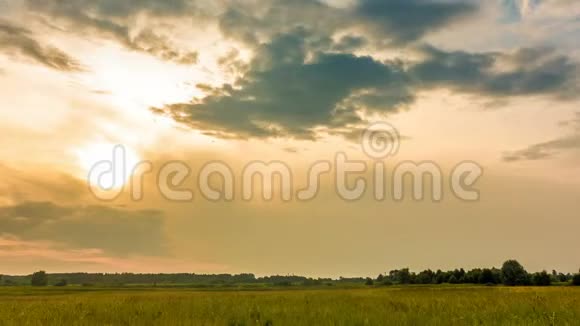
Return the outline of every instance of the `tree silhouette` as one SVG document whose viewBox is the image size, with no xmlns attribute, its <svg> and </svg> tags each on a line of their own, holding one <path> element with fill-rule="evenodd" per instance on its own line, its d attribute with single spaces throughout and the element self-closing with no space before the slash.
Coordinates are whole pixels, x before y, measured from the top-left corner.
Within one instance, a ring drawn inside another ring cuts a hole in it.
<svg viewBox="0 0 580 326">
<path fill-rule="evenodd" d="M 528 279 L 528 275 L 525 269 L 520 263 L 515 260 L 507 260 L 503 265 L 501 270 L 502 280 L 504 284 L 510 286 L 521 285 L 525 285 L 529 283 Z"/>
<path fill-rule="evenodd" d="M 551 278 L 549 274 L 545 271 L 539 273 L 535 273 L 532 277 L 532 281 L 533 285 L 540 286 L 547 286 L 551 285 Z"/>
<path fill-rule="evenodd" d="M 44 286 L 48 285 L 48 277 L 45 271 L 39 271 L 34 273 L 33 272 L 31 279 L 31 285 L 34 286 Z"/>
</svg>

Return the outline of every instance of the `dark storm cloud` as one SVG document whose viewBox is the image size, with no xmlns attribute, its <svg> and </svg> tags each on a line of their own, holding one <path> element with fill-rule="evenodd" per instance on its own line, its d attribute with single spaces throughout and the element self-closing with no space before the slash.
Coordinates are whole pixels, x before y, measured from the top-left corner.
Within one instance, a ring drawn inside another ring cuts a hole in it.
<svg viewBox="0 0 580 326">
<path fill-rule="evenodd" d="M 551 49 L 533 48 L 521 49 L 514 53 L 472 53 L 461 51 L 448 52 L 429 46 L 424 46 L 421 51 L 427 56 L 425 60 L 415 65 L 409 70 L 409 74 L 421 83 L 421 87 L 448 87 L 464 92 L 477 93 L 490 96 L 509 96 L 543 94 L 551 94 L 564 97 L 571 96 L 577 86 L 578 65 L 564 55 L 560 55 Z M 507 66 L 504 70 L 501 65 Z"/>
<path fill-rule="evenodd" d="M 279 35 L 270 42 L 260 46 L 245 75 L 233 85 L 226 85 L 220 88 L 205 87 L 208 97 L 196 102 L 171 105 L 166 107 L 152 109 L 157 113 L 167 115 L 178 121 L 216 136 L 232 138 L 249 138 L 285 137 L 310 139 L 315 138 L 317 128 L 325 129 L 336 135 L 341 128 L 354 128 L 362 122 L 360 112 L 392 113 L 407 106 L 414 101 L 417 92 L 435 88 L 449 88 L 467 94 L 476 94 L 494 99 L 525 95 L 547 95 L 563 98 L 572 96 L 577 88 L 577 65 L 567 57 L 549 49 L 524 49 L 511 53 L 472 53 L 460 51 L 448 52 L 428 45 L 418 48 L 425 58 L 417 62 L 387 61 L 381 62 L 369 57 L 332 52 L 335 44 L 321 46 L 310 32 L 300 29 L 294 33 Z"/>
<path fill-rule="evenodd" d="M 191 64 L 197 62 L 197 52 L 179 49 L 167 36 L 150 28 L 138 29 L 133 28 L 133 16 L 141 13 L 148 14 L 154 17 L 193 15 L 194 11 L 190 1 L 182 0 L 163 1 L 159 0 L 136 0 L 128 1 L 106 0 L 77 0 L 69 1 L 47 0 L 27 0 L 28 6 L 31 11 L 61 20 L 67 24 L 66 29 L 78 33 L 95 33 L 103 37 L 111 38 L 132 50 L 148 53 L 161 59 L 181 64 Z"/>
<path fill-rule="evenodd" d="M 365 105 L 368 100 L 364 95 L 378 93 L 388 97 L 381 91 L 402 82 L 403 76 L 398 66 L 382 63 L 369 57 L 358 57 L 350 54 L 330 53 L 316 53 L 307 61 L 308 36 L 301 30 L 291 34 L 281 35 L 268 44 L 264 44 L 251 64 L 251 70 L 235 85 L 227 85 L 217 89 L 206 89 L 212 94 L 198 103 L 172 105 L 164 108 L 155 109 L 157 112 L 167 114 L 177 120 L 214 133 L 236 137 L 272 137 L 285 136 L 301 138 L 314 138 L 313 128 L 350 125 L 361 121 L 353 107 L 357 105 Z M 408 99 L 399 93 L 380 104 L 383 110 L 394 110 Z"/>
<path fill-rule="evenodd" d="M 186 0 L 90 0 L 69 0 L 65 1 L 59 0 L 26 0 L 28 4 L 31 8 L 46 11 L 58 15 L 79 16 L 85 13 L 93 13 L 100 16 L 115 17 L 123 18 L 129 16 L 142 12 L 147 12 L 158 15 L 180 15 L 191 9 L 192 1 Z"/>
<path fill-rule="evenodd" d="M 130 49 L 151 54 L 164 60 L 187 64 L 196 63 L 198 52 L 180 50 L 158 24 L 160 19 L 170 25 L 180 19 L 196 27 L 195 17 L 203 17 L 202 21 L 216 23 L 224 37 L 243 43 L 253 51 L 254 57 L 249 63 L 239 59 L 236 50 L 218 60 L 225 71 L 239 77 L 235 82 L 218 87 L 198 85 L 208 96 L 200 100 L 151 109 L 204 132 L 224 138 L 252 138 L 285 137 L 315 139 L 319 129 L 334 133 L 340 130 L 357 129 L 362 122 L 361 113 L 392 113 L 409 106 L 420 91 L 441 88 L 488 97 L 496 103 L 513 96 L 532 95 L 548 95 L 561 98 L 574 98 L 577 93 L 577 65 L 567 57 L 549 49 L 523 49 L 515 53 L 450 51 L 430 46 L 416 45 L 429 33 L 448 26 L 479 11 L 478 2 L 470 0 L 360 0 L 351 6 L 337 8 L 316 0 L 295 0 L 222 1 L 215 5 L 213 12 L 204 1 L 175 0 L 171 1 L 151 0 L 136 1 L 92 0 L 27 0 L 32 11 L 65 23 L 65 27 L 81 33 L 91 33 L 113 39 Z M 417 50 L 422 56 L 420 60 L 380 61 L 372 57 L 353 54 L 371 52 L 387 43 L 400 49 Z M 136 17 L 149 19 L 147 27 L 136 27 Z"/>
<path fill-rule="evenodd" d="M 17 205 L 0 207 L 0 233 L 15 236 L 24 240 L 36 240 L 57 241 L 73 248 L 88 249 L 101 249 L 105 252 L 113 255 L 124 256 L 133 254 L 144 255 L 161 255 L 165 252 L 163 230 L 163 218 L 161 213 L 157 211 L 132 211 L 102 206 L 61 206 L 48 202 L 24 202 Z"/>
<path fill-rule="evenodd" d="M 360 0 L 355 11 L 362 19 L 372 23 L 377 30 L 385 35 L 390 36 L 395 43 L 405 43 L 421 39 L 425 34 L 446 26 L 458 19 L 472 14 L 478 11 L 478 7 L 475 2 L 469 1 L 413 0 Z"/>
<path fill-rule="evenodd" d="M 531 145 L 526 148 L 519 150 L 505 153 L 503 157 L 503 161 L 510 162 L 532 160 L 550 159 L 565 151 L 575 150 L 580 151 L 580 113 L 577 113 L 575 119 L 568 121 L 563 125 L 572 127 L 572 133 L 556 139 L 536 144 Z"/>
<path fill-rule="evenodd" d="M 51 68 L 62 71 L 72 72 L 84 70 L 78 61 L 57 48 L 47 45 L 42 44 L 34 38 L 31 32 L 26 29 L 14 25 L 7 22 L 0 21 L 0 51 L 12 55 L 24 57 Z"/>
<path fill-rule="evenodd" d="M 479 8 L 476 1 L 406 0 L 360 0 L 352 6 L 344 8 L 337 8 L 326 4 L 321 1 L 307 0 L 286 1 L 282 0 L 266 0 L 253 2 L 229 2 L 226 10 L 219 18 L 220 28 L 225 35 L 250 44 L 258 44 L 261 37 L 283 33 L 300 26 L 306 26 L 320 35 L 330 36 L 339 31 L 355 28 L 370 31 L 374 39 L 382 43 L 386 38 L 396 44 L 406 43 L 418 40 L 427 34 L 449 25 L 461 18 L 468 16 L 477 12 Z M 362 46 L 358 39 L 356 45 Z"/>
<path fill-rule="evenodd" d="M 478 10 L 472 2 L 449 2 L 422 0 L 363 0 L 353 7 L 343 8 L 336 8 L 315 0 L 298 0 L 226 1 L 211 5 L 211 1 L 167 0 L 136 0 L 128 1 L 106 0 L 74 0 L 70 1 L 48 0 L 25 0 L 30 10 L 51 19 L 67 23 L 66 30 L 79 33 L 94 33 L 114 39 L 130 49 L 148 53 L 168 61 L 187 64 L 196 62 L 197 55 L 196 51 L 184 51 L 174 44 L 169 36 L 162 33 L 151 23 L 159 18 L 181 19 L 186 20 L 195 28 L 197 21 L 216 22 L 224 36 L 235 39 L 253 47 L 259 47 L 262 42 L 269 40 L 275 35 L 286 33 L 300 27 L 307 28 L 317 36 L 321 46 L 333 45 L 332 36 L 338 32 L 350 29 L 371 28 L 374 32 L 372 37 L 374 42 L 383 42 L 386 38 L 400 43 L 418 40 L 427 33 L 445 26 L 464 16 Z M 370 41 L 357 36 L 346 36 L 333 49 L 339 51 L 353 51 L 365 45 Z M 149 17 L 149 25 L 144 29 L 137 25 L 137 17 Z"/>
<path fill-rule="evenodd" d="M 334 49 L 341 52 L 350 52 L 360 48 L 364 46 L 368 43 L 367 39 L 363 37 L 350 35 L 345 35 L 347 36 L 343 36 L 334 46 Z"/>
<path fill-rule="evenodd" d="M 346 27 L 352 27 L 356 21 L 349 11 L 331 7 L 319 1 L 313 0 L 296 0 L 292 1 L 280 0 L 265 0 L 261 1 L 249 2 L 232 1 L 228 3 L 224 12 L 218 16 L 219 28 L 225 36 L 245 43 L 249 45 L 259 46 L 260 40 L 269 39 L 273 36 L 286 33 L 301 27 L 306 27 L 321 38 L 327 38 L 335 32 Z"/>
</svg>

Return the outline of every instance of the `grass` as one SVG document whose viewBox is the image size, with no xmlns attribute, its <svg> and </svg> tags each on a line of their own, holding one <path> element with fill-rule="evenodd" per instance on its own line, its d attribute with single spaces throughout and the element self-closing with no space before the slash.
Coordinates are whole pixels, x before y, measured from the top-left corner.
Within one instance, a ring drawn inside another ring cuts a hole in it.
<svg viewBox="0 0 580 326">
<path fill-rule="evenodd" d="M 236 291 L 226 290 L 217 291 L 180 288 L 125 288 L 121 289 L 68 287 L 64 288 L 32 288 L 28 287 L 0 288 L 0 325 L 229 325 L 466 325 L 578 325 L 580 321 L 580 288 L 574 287 L 517 288 L 497 287 L 441 286 L 397 287 L 346 289 L 282 289 Z"/>
</svg>

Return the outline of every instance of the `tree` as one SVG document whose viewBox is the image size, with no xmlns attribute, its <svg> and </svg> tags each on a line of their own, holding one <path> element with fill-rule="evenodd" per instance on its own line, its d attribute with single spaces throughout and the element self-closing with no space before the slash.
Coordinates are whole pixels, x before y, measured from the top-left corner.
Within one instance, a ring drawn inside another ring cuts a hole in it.
<svg viewBox="0 0 580 326">
<path fill-rule="evenodd" d="M 509 286 L 524 285 L 529 284 L 528 274 L 524 268 L 520 263 L 515 260 L 507 260 L 503 265 L 501 271 L 502 279 L 504 284 Z"/>
<path fill-rule="evenodd" d="M 460 269 L 455 269 L 452 273 L 457 281 L 457 283 L 464 283 L 465 274 L 466 274 L 464 269 L 462 268 Z"/>
<path fill-rule="evenodd" d="M 570 279 L 568 275 L 561 273 L 559 273 L 558 277 L 558 281 L 564 283 L 569 281 Z"/>
<path fill-rule="evenodd" d="M 393 284 L 391 280 L 387 278 L 384 278 L 384 279 L 381 284 L 385 286 L 392 286 Z"/>
<path fill-rule="evenodd" d="M 435 273 L 430 270 L 426 270 L 419 273 L 416 278 L 416 282 L 419 284 L 429 284 L 433 283 Z"/>
<path fill-rule="evenodd" d="M 373 286 L 374 284 L 373 279 L 372 281 L 372 277 L 371 279 L 370 277 L 366 279 L 365 284 L 365 285 L 369 286 Z"/>
<path fill-rule="evenodd" d="M 549 274 L 545 271 L 538 273 L 536 273 L 533 275 L 532 280 L 533 285 L 540 286 L 547 286 L 551 285 L 551 278 Z"/>
<path fill-rule="evenodd" d="M 378 281 L 376 282 L 383 282 L 385 278 L 382 274 L 379 274 L 376 280 Z"/>
<path fill-rule="evenodd" d="M 411 284 L 413 279 L 411 275 L 411 273 L 408 268 L 404 268 L 399 271 L 396 278 L 399 282 L 401 284 Z"/>
<path fill-rule="evenodd" d="M 413 278 L 408 268 L 403 269 L 391 271 L 389 274 L 390 278 L 394 281 L 400 284 L 411 284 Z"/>
<path fill-rule="evenodd" d="M 31 285 L 34 286 L 44 286 L 48 285 L 48 277 L 45 271 L 39 271 L 32 274 L 31 281 Z"/>
<path fill-rule="evenodd" d="M 479 281 L 482 271 L 481 269 L 477 268 L 467 272 L 465 275 L 464 280 L 465 283 L 476 284 L 480 283 Z"/>
<path fill-rule="evenodd" d="M 68 285 L 68 283 L 66 279 L 62 279 L 60 280 L 56 283 L 54 285 L 58 287 L 63 287 Z"/>
<path fill-rule="evenodd" d="M 572 285 L 576 286 L 580 286 L 580 274 L 575 274 L 572 279 Z"/>
<path fill-rule="evenodd" d="M 436 271 L 435 282 L 437 284 L 447 283 L 449 279 L 449 276 L 447 272 L 444 272 L 440 270 Z"/>
<path fill-rule="evenodd" d="M 486 269 L 488 268 L 484 269 L 483 269 L 479 276 L 478 283 L 481 284 L 496 284 L 496 281 L 494 277 L 493 272 L 491 269 Z"/>
<path fill-rule="evenodd" d="M 17 285 L 14 281 L 10 279 L 6 279 L 4 282 L 4 285 L 9 286 L 13 286 Z"/>
<path fill-rule="evenodd" d="M 455 277 L 456 276 L 452 274 L 449 279 L 448 282 L 451 284 L 458 284 L 459 282 L 459 280 Z"/>
</svg>

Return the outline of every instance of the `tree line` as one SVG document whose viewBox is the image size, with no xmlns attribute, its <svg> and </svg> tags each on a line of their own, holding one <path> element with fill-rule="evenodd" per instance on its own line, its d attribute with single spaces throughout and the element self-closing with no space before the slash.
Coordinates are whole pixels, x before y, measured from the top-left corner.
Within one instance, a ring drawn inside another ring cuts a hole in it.
<svg viewBox="0 0 580 326">
<path fill-rule="evenodd" d="M 522 265 L 515 260 L 508 260 L 499 268 L 478 268 L 466 271 L 462 268 L 449 271 L 438 270 L 434 271 L 428 269 L 417 273 L 411 271 L 407 268 L 390 271 L 375 278 L 342 278 L 337 279 L 325 278 L 311 278 L 293 275 L 283 276 L 277 275 L 273 276 L 257 277 L 253 274 L 203 274 L 185 273 L 163 274 L 105 273 L 73 273 L 51 274 L 41 271 L 25 276 L 16 276 L 0 275 L 0 284 L 4 285 L 65 286 L 71 284 L 88 286 L 97 285 L 119 286 L 124 285 L 158 285 L 186 284 L 202 286 L 224 286 L 240 284 L 265 284 L 277 286 L 288 286 L 299 285 L 306 286 L 329 285 L 344 283 L 364 284 L 368 286 L 377 285 L 437 284 L 474 284 L 518 286 L 528 285 L 541 286 L 548 286 L 556 283 L 563 284 L 568 283 L 573 285 L 580 286 L 580 273 L 576 275 L 559 273 L 555 270 L 550 273 L 546 271 L 535 273 L 528 273 Z"/>
<path fill-rule="evenodd" d="M 559 273 L 554 270 L 550 273 L 546 271 L 532 273 L 528 273 L 522 265 L 515 260 L 509 260 L 504 263 L 500 269 L 496 268 L 478 268 L 466 271 L 462 268 L 449 271 L 436 270 L 438 271 L 427 270 L 417 273 L 411 272 L 407 267 L 406 269 L 394 270 L 385 275 L 381 274 L 375 280 L 367 279 L 366 284 L 377 283 L 386 285 L 395 284 L 477 284 L 494 285 L 501 284 L 509 286 L 521 286 L 525 285 L 544 286 L 548 286 L 554 283 L 570 283 L 574 285 L 580 285 L 580 273 L 575 275 Z"/>
<path fill-rule="evenodd" d="M 21 276 L 0 276 L 0 284 L 7 285 L 25 285 L 30 284 L 39 286 L 50 285 L 61 286 L 70 284 L 91 286 L 89 285 L 109 285 L 113 286 L 126 285 L 184 284 L 203 285 L 249 284 L 273 284 L 278 285 L 303 283 L 312 280 L 306 277 L 298 276 L 275 276 L 257 277 L 253 274 L 246 273 L 242 274 L 211 274 L 177 273 L 170 274 L 160 273 L 156 274 L 150 273 L 146 274 L 124 273 L 55 273 L 49 274 L 44 271 L 38 271 L 31 275 Z"/>
</svg>

